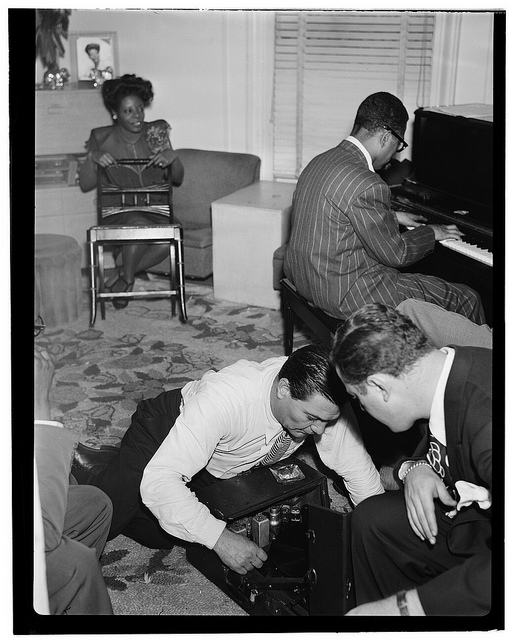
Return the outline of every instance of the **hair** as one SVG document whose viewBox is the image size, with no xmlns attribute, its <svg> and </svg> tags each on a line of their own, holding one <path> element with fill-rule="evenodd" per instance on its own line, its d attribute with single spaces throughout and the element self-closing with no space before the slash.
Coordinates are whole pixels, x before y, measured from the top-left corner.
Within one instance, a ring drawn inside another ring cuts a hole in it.
<svg viewBox="0 0 509 640">
<path fill-rule="evenodd" d="M 409 371 L 418 360 L 435 349 L 434 345 L 410 319 L 397 311 L 379 303 L 372 303 L 364 306 L 353 314 L 336 331 L 331 357 L 332 363 L 345 383 L 362 387 L 368 376 L 377 373 L 384 373 L 397 377 Z"/>
<path fill-rule="evenodd" d="M 287 378 L 289 385 L 291 397 L 298 400 L 306 400 L 318 392 L 340 408 L 348 401 L 348 395 L 330 360 L 330 351 L 324 347 L 315 345 L 309 345 L 292 352 L 283 365 L 278 375 L 278 379 Z"/>
<path fill-rule="evenodd" d="M 98 51 L 100 51 L 100 45 L 96 43 L 88 43 L 85 48 L 85 52 L 88 54 L 90 50 L 95 49 Z"/>
<path fill-rule="evenodd" d="M 399 98 L 387 92 L 380 92 L 369 95 L 359 106 L 354 123 L 352 133 L 355 134 L 362 128 L 373 134 L 385 126 L 389 127 L 401 135 L 404 133 L 409 116 L 405 107 Z"/>
<path fill-rule="evenodd" d="M 151 82 L 142 78 L 138 77 L 133 74 L 126 74 L 121 77 L 105 81 L 102 87 L 102 95 L 104 103 L 110 113 L 117 112 L 123 99 L 128 96 L 136 96 L 140 98 L 146 106 L 153 100 L 154 95 Z"/>
</svg>

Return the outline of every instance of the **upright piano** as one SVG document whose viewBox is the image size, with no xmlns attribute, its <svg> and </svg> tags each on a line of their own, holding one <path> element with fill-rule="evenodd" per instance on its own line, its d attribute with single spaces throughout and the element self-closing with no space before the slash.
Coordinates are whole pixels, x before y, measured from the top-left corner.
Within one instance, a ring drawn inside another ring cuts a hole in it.
<svg viewBox="0 0 509 640">
<path fill-rule="evenodd" d="M 492 304 L 493 290 L 493 217 L 494 181 L 493 116 L 485 105 L 466 105 L 462 107 L 417 109 L 414 120 L 411 172 L 400 184 L 392 186 L 393 208 L 421 214 L 426 217 L 428 223 L 455 224 L 465 234 L 461 241 L 443 241 L 437 245 L 433 254 L 402 270 L 438 276 L 448 281 L 468 284 L 481 295 L 488 322 L 492 326 L 493 314 Z"/>
</svg>

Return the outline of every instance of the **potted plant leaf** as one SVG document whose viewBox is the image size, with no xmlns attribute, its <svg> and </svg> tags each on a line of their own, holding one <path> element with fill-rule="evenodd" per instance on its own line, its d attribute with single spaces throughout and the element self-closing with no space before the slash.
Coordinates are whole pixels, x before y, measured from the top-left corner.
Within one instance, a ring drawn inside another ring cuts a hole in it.
<svg viewBox="0 0 509 640">
<path fill-rule="evenodd" d="M 43 84 L 44 88 L 55 88 L 63 86 L 63 81 L 69 77 L 69 72 L 65 69 L 59 69 L 59 59 L 64 55 L 65 51 L 63 40 L 68 38 L 68 33 L 71 10 L 65 9 L 38 9 L 36 12 L 36 57 L 39 57 L 43 65 L 46 69 Z"/>
</svg>

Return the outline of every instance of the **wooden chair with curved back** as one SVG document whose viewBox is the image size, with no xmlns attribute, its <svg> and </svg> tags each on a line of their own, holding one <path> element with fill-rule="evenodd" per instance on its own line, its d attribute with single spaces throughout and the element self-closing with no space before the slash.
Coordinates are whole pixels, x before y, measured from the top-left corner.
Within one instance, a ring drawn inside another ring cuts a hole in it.
<svg viewBox="0 0 509 640">
<path fill-rule="evenodd" d="M 111 184 L 105 179 L 104 170 L 99 166 L 97 194 L 98 225 L 88 229 L 88 239 L 90 255 L 91 304 L 90 325 L 94 327 L 98 302 L 101 308 L 101 317 L 105 320 L 105 301 L 117 298 L 171 298 L 172 315 L 175 316 L 175 306 L 178 301 L 180 321 L 184 323 L 187 319 L 185 294 L 183 242 L 183 229 L 181 225 L 174 222 L 172 197 L 171 173 L 168 168 L 168 178 L 164 183 L 142 187 L 133 187 L 123 188 Z M 160 290 L 120 292 L 107 291 L 105 287 L 104 270 L 104 249 L 117 245 L 124 245 L 131 243 L 168 244 L 169 275 L 169 289 Z M 118 213 L 137 211 L 157 213 L 167 217 L 167 224 L 132 226 L 108 225 L 108 218 Z M 126 159 L 117 161 L 119 165 L 142 165 L 148 163 L 149 159 Z"/>
</svg>

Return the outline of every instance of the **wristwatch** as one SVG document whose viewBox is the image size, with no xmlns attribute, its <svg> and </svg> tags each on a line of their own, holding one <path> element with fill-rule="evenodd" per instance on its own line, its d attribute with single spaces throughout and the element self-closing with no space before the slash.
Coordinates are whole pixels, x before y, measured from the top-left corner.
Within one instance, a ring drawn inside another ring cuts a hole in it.
<svg viewBox="0 0 509 640">
<path fill-rule="evenodd" d="M 406 591 L 402 590 L 404 591 L 400 591 L 396 594 L 397 604 L 399 609 L 400 615 L 405 616 L 409 616 L 409 613 L 406 598 Z"/>
</svg>

